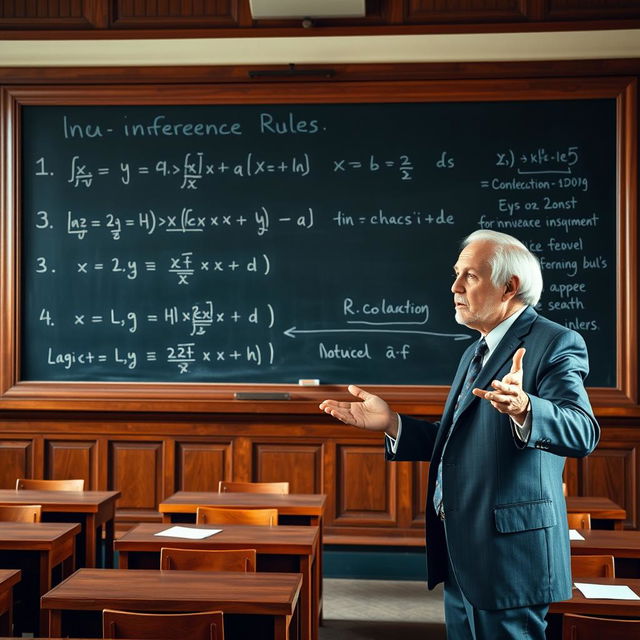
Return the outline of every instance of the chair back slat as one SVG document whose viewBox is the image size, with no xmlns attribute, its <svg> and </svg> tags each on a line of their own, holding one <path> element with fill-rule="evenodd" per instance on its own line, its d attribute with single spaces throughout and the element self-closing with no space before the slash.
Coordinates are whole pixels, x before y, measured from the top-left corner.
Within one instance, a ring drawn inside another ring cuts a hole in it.
<svg viewBox="0 0 640 640">
<path fill-rule="evenodd" d="M 256 572 L 256 549 L 211 550 L 168 548 L 161 548 L 160 568 L 166 570 L 200 570 Z"/>
<path fill-rule="evenodd" d="M 196 523 L 217 525 L 226 524 L 237 524 L 267 526 L 273 526 L 278 524 L 278 513 L 277 509 L 252 509 L 228 508 L 206 507 L 197 507 L 196 516 Z"/>
</svg>

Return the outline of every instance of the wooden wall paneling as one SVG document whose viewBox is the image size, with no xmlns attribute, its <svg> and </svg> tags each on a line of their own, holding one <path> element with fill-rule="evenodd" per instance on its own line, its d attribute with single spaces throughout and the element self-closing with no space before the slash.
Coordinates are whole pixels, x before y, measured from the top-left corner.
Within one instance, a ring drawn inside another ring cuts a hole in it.
<svg viewBox="0 0 640 640">
<path fill-rule="evenodd" d="M 322 493 L 324 484 L 323 479 L 323 443 L 297 443 L 289 441 L 273 443 L 257 442 L 253 443 L 253 481 L 266 482 L 289 481 L 291 493 Z"/>
<path fill-rule="evenodd" d="M 27 438 L 23 439 L 14 439 L 0 440 L 0 489 L 14 489 L 16 485 L 16 479 L 19 477 L 32 477 L 34 473 L 33 454 L 33 440 Z"/>
<path fill-rule="evenodd" d="M 632 18 L 640 16 L 640 6 L 637 0 L 547 0 L 546 5 L 545 19 L 558 20 L 574 20 L 572 21 L 599 19 Z"/>
<path fill-rule="evenodd" d="M 567 490 L 567 495 L 580 495 L 580 467 L 579 460 L 574 458 L 567 458 L 565 464 L 563 476 L 563 480 L 566 484 Z"/>
<path fill-rule="evenodd" d="M 201 441 L 186 441 L 178 439 L 175 444 L 175 490 L 194 491 L 217 491 L 219 480 L 232 479 L 232 460 L 233 450 L 232 441 L 219 442 Z"/>
<path fill-rule="evenodd" d="M 44 479 L 61 479 L 80 478 L 85 480 L 85 489 L 90 490 L 97 490 L 97 465 L 98 461 L 97 450 L 97 444 L 95 440 L 82 440 L 54 439 L 44 438 Z"/>
<path fill-rule="evenodd" d="M 231 475 L 224 479 L 239 481 L 253 481 L 252 464 L 252 439 L 245 436 L 239 436 L 233 438 Z"/>
<path fill-rule="evenodd" d="M 110 440 L 108 436 L 99 436 L 96 441 L 97 458 L 96 479 L 96 490 L 109 490 L 109 466 Z"/>
<path fill-rule="evenodd" d="M 162 496 L 163 480 L 163 443 L 158 441 L 122 440 L 115 440 L 110 442 L 109 462 L 109 490 L 120 490 L 122 494 L 118 502 L 118 509 L 148 510 L 155 511 Z"/>
<path fill-rule="evenodd" d="M 384 445 L 379 443 L 369 445 L 361 444 L 337 443 L 336 472 L 336 515 L 334 523 L 349 526 L 375 526 L 390 527 L 397 524 L 396 482 L 397 470 L 394 463 L 386 462 L 384 456 Z"/>
<path fill-rule="evenodd" d="M 429 462 L 412 462 L 412 485 L 411 489 L 412 507 L 411 527 L 424 527 L 425 521 L 425 513 L 427 489 L 429 466 Z"/>
<path fill-rule="evenodd" d="M 107 0 L 48 0 L 27 2 L 21 1 L 10 2 L 6 1 L 0 2 L 0 29 L 34 29 L 38 30 L 87 29 L 104 28 L 107 24 L 108 5 Z"/>
<path fill-rule="evenodd" d="M 582 478 L 581 495 L 608 497 L 627 510 L 626 527 L 637 528 L 638 522 L 637 518 L 638 492 L 637 486 L 639 475 L 637 450 L 640 443 L 600 443 L 597 449 L 589 456 L 581 460 L 582 466 Z"/>
<path fill-rule="evenodd" d="M 195 28 L 238 27 L 238 5 L 241 0 L 216 0 L 212 2 L 182 2 L 178 0 L 111 0 L 112 8 L 112 26 L 116 28 Z"/>
<path fill-rule="evenodd" d="M 511 21 L 516 22 L 527 19 L 526 8 L 526 3 L 521 0 L 445 0 L 407 0 L 406 5 L 406 22 L 414 23 L 466 22 L 466 23 Z"/>
</svg>

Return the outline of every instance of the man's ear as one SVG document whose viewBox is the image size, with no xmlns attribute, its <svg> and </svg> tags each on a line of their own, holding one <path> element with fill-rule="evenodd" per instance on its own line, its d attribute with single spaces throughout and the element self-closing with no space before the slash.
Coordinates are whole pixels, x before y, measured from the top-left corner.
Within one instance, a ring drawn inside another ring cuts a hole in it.
<svg viewBox="0 0 640 640">
<path fill-rule="evenodd" d="M 508 281 L 505 286 L 505 292 L 503 296 L 505 300 L 512 298 L 518 293 L 519 289 L 519 278 L 514 275 Z"/>
</svg>

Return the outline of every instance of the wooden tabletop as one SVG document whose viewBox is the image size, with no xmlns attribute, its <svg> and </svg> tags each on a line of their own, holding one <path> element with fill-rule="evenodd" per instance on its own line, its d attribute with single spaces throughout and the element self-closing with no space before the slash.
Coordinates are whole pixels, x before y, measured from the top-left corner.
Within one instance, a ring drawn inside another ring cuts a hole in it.
<svg viewBox="0 0 640 640">
<path fill-rule="evenodd" d="M 608 616 L 619 616 L 640 617 L 640 600 L 586 599 L 578 589 L 574 587 L 572 598 L 566 601 L 551 603 L 549 611 L 553 613 L 571 613 Z M 576 581 L 582 583 L 609 585 L 625 585 L 640 596 L 640 579 L 620 578 L 585 578 Z"/>
<path fill-rule="evenodd" d="M 576 513 L 587 512 L 591 513 L 592 518 L 601 519 L 622 520 L 626 519 L 626 510 L 608 498 L 602 497 L 578 496 L 566 496 L 567 513 Z"/>
<path fill-rule="evenodd" d="M 20 569 L 0 569 L 0 590 L 5 591 L 20 581 L 21 573 Z"/>
<path fill-rule="evenodd" d="M 50 549 L 53 544 L 67 537 L 77 535 L 81 530 L 81 525 L 77 523 L 34 523 L 0 522 L 0 549 L 6 550 L 10 549 L 17 550 L 43 550 Z"/>
<path fill-rule="evenodd" d="M 94 513 L 98 511 L 103 503 L 117 499 L 121 495 L 121 491 L 51 491 L 29 490 L 16 490 L 6 489 L 0 491 L 0 503 L 23 504 L 40 504 L 44 512 L 52 511 L 63 512 Z"/>
<path fill-rule="evenodd" d="M 277 508 L 279 514 L 290 515 L 302 515 L 319 516 L 323 514 L 326 498 L 325 494 L 275 494 L 240 492 L 235 493 L 231 492 L 220 493 L 214 492 L 195 492 L 179 491 L 162 501 L 159 506 L 159 512 L 164 513 L 195 513 L 198 506 L 208 506 L 250 508 L 259 508 L 264 507 Z"/>
<path fill-rule="evenodd" d="M 264 573 L 140 570 L 133 571 L 114 569 L 80 569 L 41 598 L 42 609 L 85 610 L 101 610 L 105 608 L 146 611 L 196 611 L 219 608 L 226 613 L 244 613 L 274 615 L 292 615 L 295 609 L 302 580 L 301 574 L 277 573 Z"/>
<path fill-rule="evenodd" d="M 640 558 L 640 531 L 632 530 L 612 530 L 590 529 L 581 529 L 577 532 L 585 538 L 585 540 L 571 540 L 571 554 L 601 554 L 612 555 L 618 558 Z"/>
<path fill-rule="evenodd" d="M 159 551 L 161 547 L 173 547 L 203 549 L 209 548 L 228 549 L 255 548 L 258 553 L 305 555 L 312 555 L 318 542 L 319 530 L 318 526 L 274 526 L 224 525 L 220 527 L 213 525 L 205 525 L 181 524 L 180 526 L 196 529 L 222 529 L 218 533 L 203 539 L 195 540 L 187 538 L 156 536 L 158 532 L 166 530 L 173 525 L 154 523 L 142 523 L 131 529 L 114 542 L 115 550 L 120 551 Z"/>
</svg>

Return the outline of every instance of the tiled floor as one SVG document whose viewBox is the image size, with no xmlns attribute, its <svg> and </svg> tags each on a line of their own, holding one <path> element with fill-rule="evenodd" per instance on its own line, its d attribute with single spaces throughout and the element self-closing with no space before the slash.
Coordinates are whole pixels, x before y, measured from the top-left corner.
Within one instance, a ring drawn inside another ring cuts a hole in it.
<svg viewBox="0 0 640 640">
<path fill-rule="evenodd" d="M 324 623 L 320 630 L 320 640 L 394 640 L 398 638 L 405 640 L 445 640 L 444 617 L 441 588 L 429 592 L 423 582 L 405 581 L 324 579 Z"/>
</svg>

